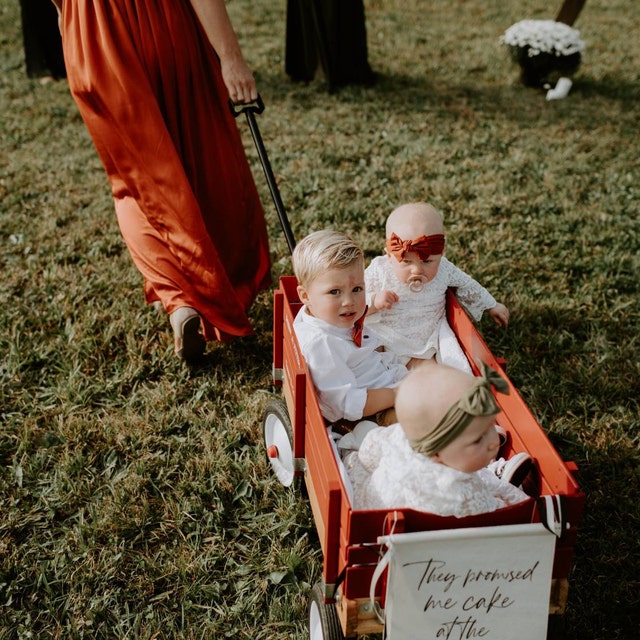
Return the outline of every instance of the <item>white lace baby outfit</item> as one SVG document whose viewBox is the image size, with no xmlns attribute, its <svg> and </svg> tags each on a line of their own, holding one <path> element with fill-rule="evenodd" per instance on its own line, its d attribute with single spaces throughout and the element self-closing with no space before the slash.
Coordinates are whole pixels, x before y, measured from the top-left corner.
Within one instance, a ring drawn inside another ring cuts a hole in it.
<svg viewBox="0 0 640 640">
<path fill-rule="evenodd" d="M 368 389 L 394 388 L 408 372 L 405 366 L 391 352 L 381 352 L 374 350 L 382 344 L 375 332 L 365 329 L 362 338 L 362 346 L 358 347 L 353 341 L 351 328 L 340 328 L 312 316 L 302 307 L 294 321 L 294 330 L 310 372 L 316 389 L 322 414 L 330 423 L 343 419 L 354 421 L 362 419 Z"/>
<path fill-rule="evenodd" d="M 520 489 L 500 479 L 486 467 L 470 474 L 443 465 L 412 449 L 399 423 L 397 423 L 388 427 L 379 427 L 372 430 L 366 435 L 358 451 L 348 455 L 344 461 L 353 489 L 353 508 L 359 510 L 402 508 L 410 508 L 440 515 L 462 517 L 488 512 L 524 501 L 529 497 Z"/>
<path fill-rule="evenodd" d="M 421 291 L 412 291 L 409 285 L 400 282 L 394 273 L 389 256 L 375 257 L 365 271 L 367 297 L 369 304 L 373 295 L 384 290 L 394 291 L 400 299 L 389 309 L 383 309 L 366 317 L 366 326 L 375 329 L 386 349 L 398 355 L 402 362 L 406 363 L 412 358 L 430 359 L 435 356 L 437 361 L 471 373 L 468 361 L 446 319 L 446 292 L 448 287 L 454 287 L 459 301 L 476 322 L 480 320 L 484 311 L 496 306 L 496 299 L 476 281 L 445 258 L 442 258 L 435 278 L 424 285 Z"/>
</svg>

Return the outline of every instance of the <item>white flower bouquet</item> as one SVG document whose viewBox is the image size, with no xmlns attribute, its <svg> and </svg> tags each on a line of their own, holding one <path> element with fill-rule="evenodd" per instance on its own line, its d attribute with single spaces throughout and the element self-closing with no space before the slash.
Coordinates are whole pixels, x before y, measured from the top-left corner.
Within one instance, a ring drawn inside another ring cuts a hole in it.
<svg viewBox="0 0 640 640">
<path fill-rule="evenodd" d="M 586 45 L 580 37 L 580 32 L 566 24 L 552 20 L 522 20 L 509 27 L 500 38 L 500 43 L 509 47 L 512 59 L 520 65 L 522 82 L 527 86 L 540 87 L 548 87 L 554 81 L 562 79 L 570 84 L 568 77 L 576 72 L 581 62 L 581 57 Z"/>
</svg>

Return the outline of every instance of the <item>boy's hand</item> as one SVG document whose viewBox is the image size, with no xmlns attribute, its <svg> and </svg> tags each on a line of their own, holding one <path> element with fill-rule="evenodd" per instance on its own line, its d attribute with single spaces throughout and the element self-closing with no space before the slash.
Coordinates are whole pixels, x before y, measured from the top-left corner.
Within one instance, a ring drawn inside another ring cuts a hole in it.
<svg viewBox="0 0 640 640">
<path fill-rule="evenodd" d="M 496 303 L 496 305 L 492 308 L 487 311 L 488 314 L 493 320 L 496 324 L 503 327 L 507 327 L 509 319 L 510 313 L 507 307 L 500 303 Z"/>
</svg>

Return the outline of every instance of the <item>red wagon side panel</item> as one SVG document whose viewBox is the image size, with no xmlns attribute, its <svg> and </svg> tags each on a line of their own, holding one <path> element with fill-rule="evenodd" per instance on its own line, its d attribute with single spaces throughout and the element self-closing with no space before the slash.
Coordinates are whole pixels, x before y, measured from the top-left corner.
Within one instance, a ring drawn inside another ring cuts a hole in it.
<svg viewBox="0 0 640 640">
<path fill-rule="evenodd" d="M 305 436 L 305 446 L 307 465 L 305 479 L 324 558 L 323 577 L 325 584 L 332 585 L 337 582 L 339 552 L 345 541 L 340 539 L 341 504 L 347 500 L 336 459 L 332 452 L 326 427 L 321 417 L 310 375 L 307 380 L 307 416 Z"/>
</svg>

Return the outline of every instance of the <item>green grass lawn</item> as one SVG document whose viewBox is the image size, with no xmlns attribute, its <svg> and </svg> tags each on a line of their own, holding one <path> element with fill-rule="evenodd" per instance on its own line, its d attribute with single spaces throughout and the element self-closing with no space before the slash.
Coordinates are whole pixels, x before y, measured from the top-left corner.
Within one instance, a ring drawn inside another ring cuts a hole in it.
<svg viewBox="0 0 640 640">
<path fill-rule="evenodd" d="M 144 305 L 141 282 L 120 237 L 105 175 L 65 83 L 43 85 L 25 77 L 18 2 L 0 0 L 0 355 L 0 638 L 231 638 L 277 640 L 305 638 L 308 589 L 320 576 L 322 559 L 308 503 L 302 493 L 283 489 L 267 468 L 260 416 L 271 393 L 271 291 L 260 296 L 252 311 L 257 336 L 224 345 L 210 345 L 206 364 L 192 371 L 176 360 L 168 321 Z M 350 87 L 330 95 L 321 77 L 308 85 L 292 83 L 284 73 L 285 2 L 232 0 L 228 7 L 267 107 L 258 120 L 296 237 L 328 225 L 352 233 L 371 258 L 381 252 L 385 216 L 397 203 L 426 199 L 445 212 L 449 258 L 480 281 L 513 312 L 506 331 L 484 320 L 479 327 L 495 354 L 507 358 L 509 375 L 563 457 L 579 464 L 579 482 L 588 499 L 579 532 L 564 623 L 566 639 L 629 640 L 636 637 L 640 621 L 639 399 L 640 395 L 640 17 L 633 4 L 622 0 L 589 0 L 576 24 L 588 46 L 567 99 L 547 103 L 543 92 L 523 88 L 498 36 L 522 18 L 553 18 L 561 2 L 485 0 L 365 0 L 370 63 L 380 78 L 373 88 Z M 269 221 L 274 279 L 291 272 L 288 251 L 246 127 L 239 121 Z"/>
</svg>

